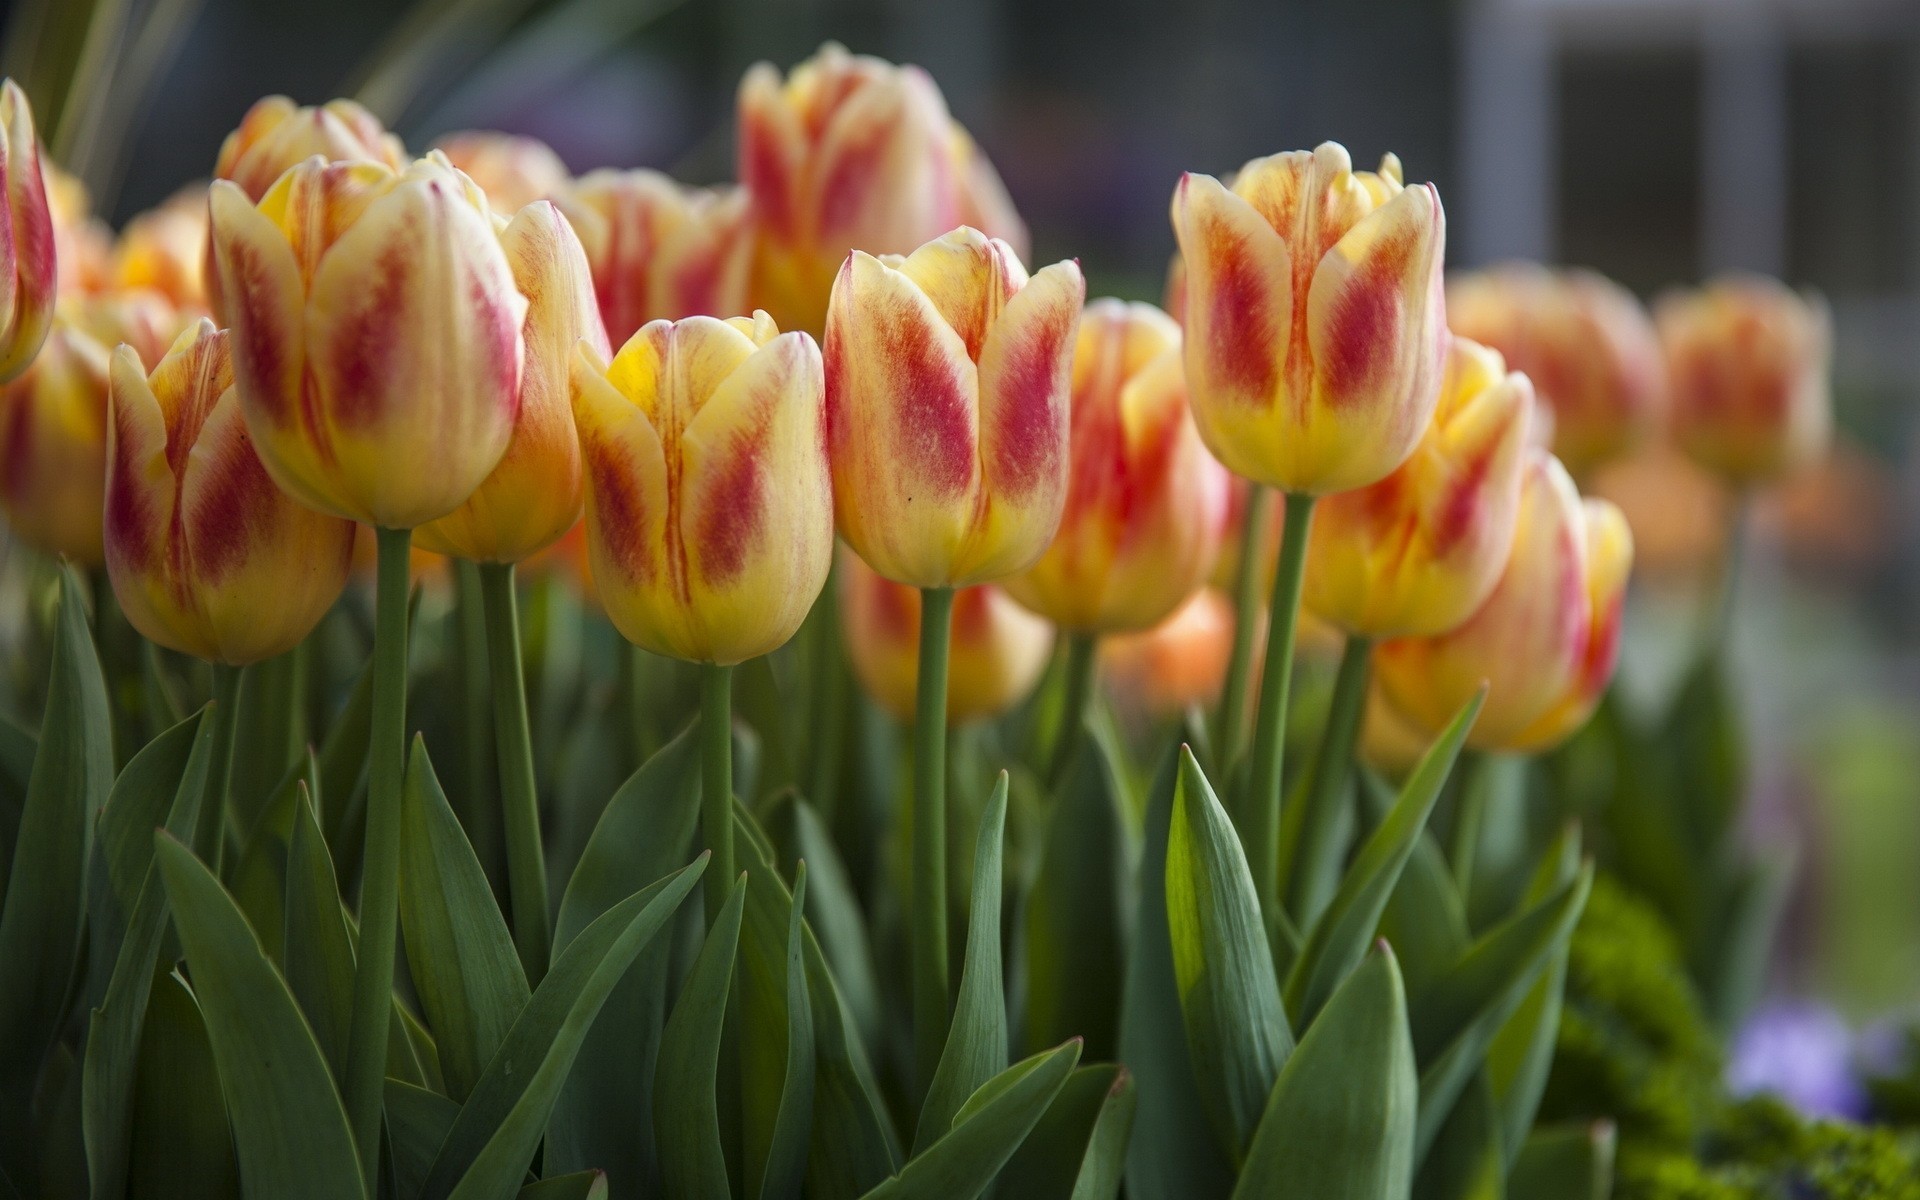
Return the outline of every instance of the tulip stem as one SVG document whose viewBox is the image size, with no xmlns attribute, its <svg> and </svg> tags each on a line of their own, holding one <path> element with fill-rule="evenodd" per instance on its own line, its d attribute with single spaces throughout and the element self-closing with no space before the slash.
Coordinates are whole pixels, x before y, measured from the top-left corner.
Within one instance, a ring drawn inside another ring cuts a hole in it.
<svg viewBox="0 0 1920 1200">
<path fill-rule="evenodd" d="M 1077 630 L 1067 636 L 1064 701 L 1059 732 L 1048 778 L 1056 785 L 1063 779 L 1085 735 L 1086 723 L 1093 700 L 1097 673 L 1098 634 Z"/>
<path fill-rule="evenodd" d="M 1340 858 L 1339 836 L 1341 807 L 1351 775 L 1352 755 L 1365 707 L 1372 643 L 1369 637 L 1349 635 L 1337 673 L 1328 716 L 1304 789 L 1305 800 L 1295 811 L 1284 813 L 1281 864 L 1284 875 L 1282 890 L 1288 913 L 1304 928 L 1311 925 L 1337 886 Z"/>
<path fill-rule="evenodd" d="M 953 592 L 951 588 L 923 588 L 922 596 L 913 764 L 914 784 L 912 823 L 913 1011 L 917 1095 L 925 1095 L 945 1047 L 950 1015 L 946 872 L 946 760 L 948 666 Z"/>
<path fill-rule="evenodd" d="M 1306 548 L 1315 497 L 1298 493 L 1286 495 L 1284 528 L 1270 602 L 1270 621 L 1256 722 L 1253 764 L 1245 810 L 1248 827 L 1242 834 L 1266 924 L 1271 929 L 1282 910 L 1278 884 L 1280 817 L 1284 752 L 1296 621 L 1301 596 Z"/>
<path fill-rule="evenodd" d="M 1726 534 L 1718 590 L 1703 622 L 1703 657 L 1717 659 L 1724 656 L 1733 623 L 1740 577 L 1744 563 L 1750 505 L 1748 495 L 1742 491 L 1734 500 Z"/>
<path fill-rule="evenodd" d="M 378 1184 L 383 1089 L 396 951 L 402 795 L 405 751 L 410 530 L 378 529 L 378 569 L 368 792 L 359 913 L 360 931 L 343 1095 L 369 1196 Z"/>
<path fill-rule="evenodd" d="M 1229 772 L 1245 750 L 1247 697 L 1249 691 L 1260 583 L 1260 567 L 1273 500 L 1268 488 L 1250 483 L 1240 533 L 1239 556 L 1234 584 L 1234 625 L 1232 646 L 1215 733 L 1216 769 Z"/>
<path fill-rule="evenodd" d="M 222 869 L 228 828 L 234 821 L 231 805 L 232 770 L 238 722 L 239 696 L 246 671 L 245 667 L 215 663 L 212 667 L 214 725 L 211 770 L 195 833 L 195 852 L 218 873 Z"/>
<path fill-rule="evenodd" d="M 548 895 L 533 752 L 528 715 L 515 583 L 515 566 L 511 563 L 482 563 L 478 566 L 483 602 L 510 895 L 515 942 L 529 986 L 537 988 L 547 968 L 551 937 L 548 919 Z"/>
<path fill-rule="evenodd" d="M 703 878 L 708 923 L 716 919 L 727 900 L 735 879 L 732 820 L 732 731 L 731 694 L 732 666 L 706 664 L 701 667 L 700 710 L 700 733 L 702 764 L 702 824 L 705 843 L 712 856 Z"/>
</svg>

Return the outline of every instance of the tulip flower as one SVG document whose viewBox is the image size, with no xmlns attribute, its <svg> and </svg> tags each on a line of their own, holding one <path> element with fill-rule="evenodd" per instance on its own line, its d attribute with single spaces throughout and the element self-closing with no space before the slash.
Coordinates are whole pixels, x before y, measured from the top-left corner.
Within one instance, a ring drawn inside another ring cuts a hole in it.
<svg viewBox="0 0 1920 1200">
<path fill-rule="evenodd" d="M 1447 316 L 1452 331 L 1502 352 L 1510 369 L 1525 373 L 1533 383 L 1543 414 L 1550 416 L 1553 451 L 1581 478 L 1596 466 L 1629 450 L 1657 420 L 1665 387 L 1658 343 L 1643 305 L 1620 285 L 1586 270 L 1552 270 L 1532 264 L 1513 264 L 1454 278 L 1447 289 Z"/>
<path fill-rule="evenodd" d="M 988 159 L 950 115 L 937 85 L 919 67 L 898 67 L 830 43 L 782 80 L 771 64 L 758 63 L 743 77 L 739 98 L 739 176 L 751 199 L 758 237 L 753 288 L 756 305 L 767 308 L 786 327 L 821 331 L 836 271 L 853 248 L 873 254 L 904 254 L 960 224 L 980 228 L 1024 251 L 1025 231 Z"/>
<path fill-rule="evenodd" d="M 125 290 L 150 290 L 164 294 L 175 307 L 188 312 L 209 310 L 205 271 L 208 260 L 208 200 L 205 186 L 195 185 L 183 189 L 156 208 L 140 214 L 127 223 L 113 248 L 112 285 Z"/>
<path fill-rule="evenodd" d="M 1671 379 L 1673 439 L 1689 456 L 1738 488 L 1771 481 L 1816 459 L 1827 448 L 1832 426 L 1829 374 L 1831 319 L 1822 299 L 1794 293 L 1776 280 L 1732 275 L 1693 292 L 1668 296 L 1658 306 L 1657 321 Z"/>
<path fill-rule="evenodd" d="M 1054 635 L 1050 624 L 1013 601 L 1001 587 L 978 585 L 954 591 L 946 698 L 946 719 L 953 726 L 1000 715 L 1031 692 L 1043 673 L 1052 650 Z M 901 721 L 914 720 L 922 604 L 918 590 L 886 579 L 850 554 L 843 556 L 839 581 L 840 614 L 845 642 L 860 685 L 879 705 Z"/>
<path fill-rule="evenodd" d="M 567 190 L 571 177 L 562 159 L 544 142 L 536 138 L 493 131 L 472 130 L 453 133 L 440 138 L 434 147 L 481 188 L 498 214 L 509 218 L 537 200 L 557 200 Z"/>
<path fill-rule="evenodd" d="M 109 226 L 93 212 L 91 197 L 85 184 L 49 159 L 41 159 L 42 188 L 52 224 L 52 244 L 56 264 L 57 296 L 72 297 L 109 290 L 112 285 L 113 232 Z"/>
<path fill-rule="evenodd" d="M 1617 659 L 1622 605 L 1632 558 L 1632 538 L 1621 512 L 1608 501 L 1581 498 L 1563 465 L 1543 451 L 1533 450 L 1524 469 L 1517 526 L 1503 574 L 1487 600 L 1461 626 L 1435 637 L 1388 640 L 1376 647 L 1375 666 L 1386 697 L 1398 711 L 1424 732 L 1435 732 L 1486 682 L 1489 691 L 1467 743 L 1482 750 L 1531 753 L 1550 748 L 1577 730 L 1591 714 L 1612 675 Z"/>
<path fill-rule="evenodd" d="M 561 203 L 585 247 L 608 336 L 621 345 L 648 321 L 702 315 L 724 318 L 746 315 L 753 240 L 745 193 L 737 188 L 702 189 L 686 187 L 655 171 L 596 170 L 576 181 Z"/>
<path fill-rule="evenodd" d="M 131 344 L 141 363 L 157 363 L 180 326 L 178 315 L 155 293 L 109 293 L 71 298 L 61 303 L 43 349 L 25 374 L 0 388 L 0 501 L 11 527 L 24 541 L 44 551 L 92 566 L 103 562 L 102 502 L 107 460 L 107 417 L 110 355 L 117 344 Z"/>
<path fill-rule="evenodd" d="M 24 93 L 9 79 L 0 85 L 0 176 L 4 176 L 5 196 L 4 212 L 0 212 L 0 384 L 16 378 L 40 350 L 52 322 L 57 274 L 54 221 L 48 201 L 32 114 Z"/>
<path fill-rule="evenodd" d="M 1307 551 L 1305 606 L 1353 635 L 1370 638 L 1439 634 L 1460 624 L 1480 606 L 1497 582 L 1506 560 L 1516 520 L 1533 394 L 1526 375 L 1508 372 L 1499 353 L 1462 337 L 1453 338 L 1436 413 L 1420 443 L 1402 467 L 1374 485 L 1321 500 Z"/>
<path fill-rule="evenodd" d="M 828 431 L 839 532 L 868 565 L 892 580 L 924 588 L 951 588 L 1004 578 L 1033 564 L 1055 535 L 1067 495 L 1071 361 L 1084 286 L 1077 263 L 1055 263 L 1029 278 L 1011 246 L 963 227 L 891 263 L 858 251 L 849 256 L 834 290 L 827 326 Z"/>
<path fill-rule="evenodd" d="M 133 347 L 122 344 L 112 356 L 104 530 L 106 567 L 121 607 L 134 627 L 154 642 L 217 663 L 242 666 L 281 654 L 300 642 L 332 605 L 348 580 L 354 524 L 310 510 L 277 489 L 252 449 L 232 383 L 228 335 L 203 318 L 183 333 L 149 375 Z"/>
<path fill-rule="evenodd" d="M 251 202 L 260 202 L 283 173 L 315 155 L 330 162 L 365 161 L 381 164 L 398 173 L 406 169 L 407 157 L 400 139 L 387 132 L 375 115 L 353 100 L 337 99 L 319 107 L 299 107 L 286 96 L 272 95 L 257 101 L 223 142 L 216 161 L 215 178 L 235 183 Z"/>
<path fill-rule="evenodd" d="M 1176 715 L 1191 706 L 1210 706 L 1220 694 L 1227 668 L 1235 618 L 1230 600 L 1217 589 L 1203 588 L 1188 598 L 1179 608 L 1151 629 L 1104 638 L 1100 645 L 1100 669 L 1108 693 L 1115 703 L 1151 716 Z"/>
</svg>

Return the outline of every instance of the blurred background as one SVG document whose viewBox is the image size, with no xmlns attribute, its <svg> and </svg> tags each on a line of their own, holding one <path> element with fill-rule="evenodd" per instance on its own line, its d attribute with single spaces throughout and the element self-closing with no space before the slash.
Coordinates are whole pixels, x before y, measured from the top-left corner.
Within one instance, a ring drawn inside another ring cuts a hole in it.
<svg viewBox="0 0 1920 1200">
<path fill-rule="evenodd" d="M 1800 871 L 1774 973 L 1775 993 L 1829 999 L 1855 1022 L 1887 1017 L 1920 997 L 1920 396 L 1920 3 L 1915 0 L 1251 0 L 922 3 L 917 0 L 383 0 L 118 0 L 4 4 L 4 69 L 27 85 L 57 158 L 88 181 L 100 211 L 117 224 L 209 172 L 222 138 L 258 96 L 281 91 L 304 103 L 356 95 L 417 149 L 453 129 L 492 127 L 544 138 L 576 172 L 600 165 L 661 167 L 693 183 L 731 179 L 733 89 L 750 62 L 796 63 L 825 40 L 928 68 L 995 162 L 1033 232 L 1037 260 L 1077 255 L 1095 293 L 1158 299 L 1173 246 L 1166 205 L 1180 171 L 1228 172 L 1251 156 L 1338 139 L 1364 164 L 1394 150 L 1410 178 L 1436 181 L 1448 209 L 1450 266 L 1521 258 L 1594 267 L 1646 297 L 1724 270 L 1758 270 L 1822 292 L 1833 306 L 1839 441 L 1830 462 L 1760 500 L 1733 634 L 1754 762 L 1751 838 L 1796 853 Z M 1715 585 L 1729 503 L 1711 481 L 1668 458 L 1622 464 L 1588 483 L 1628 509 L 1641 550 L 1623 670 L 1626 692 L 1650 706 L 1666 702 L 1702 595 Z M 77 90 L 73 114 L 56 102 L 68 77 L 113 84 Z"/>
</svg>

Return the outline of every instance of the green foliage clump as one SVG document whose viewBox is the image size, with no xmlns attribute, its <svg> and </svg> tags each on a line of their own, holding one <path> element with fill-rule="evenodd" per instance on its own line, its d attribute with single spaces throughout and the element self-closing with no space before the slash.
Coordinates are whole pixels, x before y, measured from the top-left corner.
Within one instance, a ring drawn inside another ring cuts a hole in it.
<svg viewBox="0 0 1920 1200">
<path fill-rule="evenodd" d="M 1920 1200 L 1920 1140 L 1885 1128 L 1803 1119 L 1775 1098 L 1757 1097 L 1724 1105 L 1698 1153 L 1663 1151 L 1622 1154 L 1615 1194 L 1616 1200 Z"/>
</svg>

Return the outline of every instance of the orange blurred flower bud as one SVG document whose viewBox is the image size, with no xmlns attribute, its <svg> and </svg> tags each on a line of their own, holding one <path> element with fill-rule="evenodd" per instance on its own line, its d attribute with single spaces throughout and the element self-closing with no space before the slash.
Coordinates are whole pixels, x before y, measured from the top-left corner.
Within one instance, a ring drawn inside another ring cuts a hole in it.
<svg viewBox="0 0 1920 1200">
<path fill-rule="evenodd" d="M 1217 590 L 1203 587 L 1152 629 L 1103 638 L 1099 648 L 1101 673 L 1108 693 L 1117 704 L 1154 716 L 1176 714 L 1191 706 L 1212 706 L 1223 686 L 1232 646 L 1234 615 L 1231 602 Z"/>
<path fill-rule="evenodd" d="M 1158 308 L 1103 298 L 1087 305 L 1078 328 L 1072 368 L 1070 455 L 1066 502 L 1058 533 L 1037 562 L 1002 585 L 1017 601 L 1066 629 L 1091 632 L 1142 630 L 1157 624 L 1204 584 L 1218 552 L 1226 502 L 1227 474 L 1199 440 L 1188 406 L 1176 324 Z"/>
<path fill-rule="evenodd" d="M 1085 286 L 1077 262 L 1057 262 L 1030 278 L 1011 246 L 964 227 L 919 248 L 910 257 L 882 260 L 857 250 L 849 256 L 834 287 L 826 337 L 828 431 L 839 532 L 867 563 L 889 579 L 919 587 L 954 587 L 1001 579 L 1031 566 L 1050 542 L 1059 524 L 1067 489 L 1071 363 Z"/>
<path fill-rule="evenodd" d="M 284 95 L 271 95 L 256 102 L 223 141 L 215 166 L 215 178 L 234 182 L 250 201 L 259 202 L 284 172 L 316 155 L 332 163 L 361 160 L 381 164 L 399 173 L 407 167 L 405 147 L 371 112 L 353 100 L 337 99 L 318 107 L 300 107 Z"/>
<path fill-rule="evenodd" d="M 49 201 L 31 109 L 23 92 L 10 78 L 0 84 L 0 176 L 4 177 L 5 203 L 0 215 L 0 384 L 17 377 L 37 355 L 51 327 L 58 279 L 55 220 Z"/>
<path fill-rule="evenodd" d="M 528 205 L 541 200 L 558 200 L 568 188 L 571 178 L 565 164 L 547 143 L 532 137 L 487 130 L 471 130 L 452 133 L 437 140 L 434 146 L 458 169 L 470 177 L 487 196 L 494 211 L 505 217 L 511 217 Z"/>
<path fill-rule="evenodd" d="M 43 190 L 51 217 L 58 297 L 71 297 L 108 290 L 112 286 L 113 232 L 92 210 L 92 199 L 84 183 L 44 156 L 41 160 Z"/>
<path fill-rule="evenodd" d="M 209 260 L 208 239 L 208 193 L 204 185 L 192 185 L 177 192 L 160 206 L 134 217 L 121 232 L 113 250 L 112 285 L 122 289 L 145 289 L 162 293 L 178 308 L 189 311 L 209 311 L 204 269 Z"/>
<path fill-rule="evenodd" d="M 1366 486 L 1388 475 L 1412 452 L 1434 411 L 1448 334 L 1440 285 L 1446 226 L 1438 195 L 1430 184 L 1403 188 L 1398 161 L 1389 156 L 1378 173 L 1354 171 L 1345 148 L 1326 142 L 1315 150 L 1280 154 L 1250 162 L 1235 175 L 1231 190 L 1210 175 L 1183 175 L 1172 201 L 1172 219 L 1184 264 L 1185 358 L 1195 417 L 1206 443 L 1231 471 L 1284 491 L 1322 495 Z"/>
</svg>

